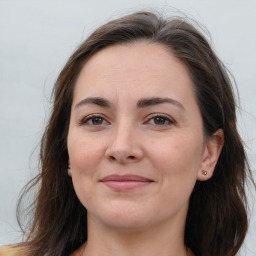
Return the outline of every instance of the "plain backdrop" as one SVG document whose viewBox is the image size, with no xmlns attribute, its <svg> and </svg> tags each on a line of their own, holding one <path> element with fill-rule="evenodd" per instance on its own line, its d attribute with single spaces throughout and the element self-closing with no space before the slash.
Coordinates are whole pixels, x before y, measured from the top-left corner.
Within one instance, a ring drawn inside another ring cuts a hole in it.
<svg viewBox="0 0 256 256">
<path fill-rule="evenodd" d="M 256 166 L 256 105 L 255 101 L 256 89 L 256 14 L 256 1 L 251 0 L 217 0 L 213 1 L 201 0 L 171 0 L 167 1 L 155 0 L 116 0 L 52 1 L 0 0 L 0 244 L 14 243 L 21 241 L 21 233 L 17 224 L 15 212 L 19 192 L 28 180 L 36 174 L 38 155 L 38 146 L 51 106 L 51 90 L 59 72 L 72 52 L 95 28 L 111 19 L 130 12 L 144 8 L 154 7 L 168 14 L 177 14 L 177 9 L 195 19 L 207 27 L 210 32 L 213 47 L 218 55 L 233 74 L 239 88 L 241 109 L 238 114 L 239 128 L 242 137 L 247 146 L 247 152 L 254 171 Z M 250 256 L 256 255 L 256 210 L 253 203 L 255 199 L 255 192 L 251 191 L 250 201 L 251 213 L 250 228 L 243 248 L 240 254 Z"/>
</svg>

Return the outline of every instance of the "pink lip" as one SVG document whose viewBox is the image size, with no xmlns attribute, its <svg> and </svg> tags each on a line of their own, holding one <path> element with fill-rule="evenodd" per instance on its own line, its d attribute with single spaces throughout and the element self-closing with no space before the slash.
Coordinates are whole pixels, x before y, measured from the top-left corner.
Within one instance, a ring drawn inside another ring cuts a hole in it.
<svg viewBox="0 0 256 256">
<path fill-rule="evenodd" d="M 114 190 L 119 191 L 131 190 L 145 186 L 151 184 L 153 181 L 147 178 L 141 176 L 135 175 L 109 175 L 100 180 L 100 182 L 102 182 L 107 186 Z"/>
</svg>

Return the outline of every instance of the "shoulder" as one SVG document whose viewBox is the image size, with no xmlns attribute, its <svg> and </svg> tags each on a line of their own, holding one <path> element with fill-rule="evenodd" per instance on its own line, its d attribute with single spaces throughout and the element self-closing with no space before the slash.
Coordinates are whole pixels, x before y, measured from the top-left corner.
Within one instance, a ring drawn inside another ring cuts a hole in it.
<svg viewBox="0 0 256 256">
<path fill-rule="evenodd" d="M 4 246 L 0 247 L 0 256 L 28 256 L 28 254 L 29 253 L 25 252 L 24 247 L 15 245 L 6 245 L 8 246 Z"/>
</svg>

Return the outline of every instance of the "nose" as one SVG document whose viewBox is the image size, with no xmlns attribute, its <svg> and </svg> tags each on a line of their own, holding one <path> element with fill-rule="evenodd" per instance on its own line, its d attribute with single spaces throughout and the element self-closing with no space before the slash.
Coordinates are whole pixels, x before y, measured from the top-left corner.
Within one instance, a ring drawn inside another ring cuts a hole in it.
<svg viewBox="0 0 256 256">
<path fill-rule="evenodd" d="M 121 125 L 115 129 L 112 133 L 109 139 L 109 143 L 105 153 L 105 155 L 110 161 L 114 161 L 122 164 L 133 163 L 139 161 L 143 158 L 143 151 L 141 147 L 141 142 L 138 137 L 138 133 L 134 127 L 126 125 Z"/>
</svg>

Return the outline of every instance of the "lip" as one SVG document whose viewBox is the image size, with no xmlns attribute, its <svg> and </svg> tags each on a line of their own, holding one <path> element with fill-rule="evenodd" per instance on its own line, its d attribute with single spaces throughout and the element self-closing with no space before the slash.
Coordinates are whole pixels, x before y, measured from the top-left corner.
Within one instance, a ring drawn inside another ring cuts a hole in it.
<svg viewBox="0 0 256 256">
<path fill-rule="evenodd" d="M 109 175 L 100 180 L 103 184 L 112 189 L 118 191 L 125 191 L 137 189 L 148 185 L 152 183 L 154 181 L 152 180 L 142 176 L 134 175 L 129 175 L 131 174 L 125 175 L 120 175 L 112 174 L 114 175 Z"/>
</svg>

